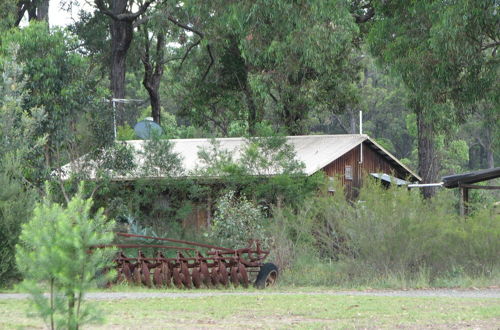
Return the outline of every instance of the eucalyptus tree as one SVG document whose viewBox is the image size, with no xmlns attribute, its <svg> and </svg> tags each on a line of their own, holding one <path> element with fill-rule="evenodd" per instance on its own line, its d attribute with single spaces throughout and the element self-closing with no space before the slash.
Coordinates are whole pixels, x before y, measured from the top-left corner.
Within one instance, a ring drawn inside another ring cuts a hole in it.
<svg viewBox="0 0 500 330">
<path fill-rule="evenodd" d="M 197 75 L 187 76 L 190 93 L 185 93 L 184 113 L 198 122 L 207 122 L 213 117 L 221 119 L 213 125 L 222 127 L 227 118 L 243 120 L 250 134 L 255 134 L 257 124 L 266 119 L 273 121 L 275 125 L 285 127 L 290 134 L 299 134 L 308 131 L 308 112 L 342 107 L 344 103 L 354 102 L 352 83 L 357 79 L 353 40 L 358 30 L 345 1 L 266 1 L 260 0 L 240 2 L 220 0 L 207 2 L 187 2 L 196 9 L 206 36 L 206 47 L 211 46 L 211 66 L 204 60 L 192 61 L 202 75 L 200 80 Z M 204 105 L 200 99 L 209 100 Z M 200 56 L 206 56 L 200 49 Z"/>
<path fill-rule="evenodd" d="M 139 51 L 144 68 L 143 84 L 149 95 L 151 110 L 151 116 L 156 123 L 160 124 L 161 112 L 160 87 L 166 64 L 171 64 L 178 62 L 181 68 L 192 49 L 198 46 L 205 35 L 197 26 L 195 17 L 186 14 L 186 9 L 184 5 L 177 2 L 171 3 L 165 2 L 141 16 L 143 23 L 140 28 L 141 32 L 141 47 L 139 47 Z M 186 32 L 193 33 L 194 39 L 191 43 L 187 43 Z M 167 43 L 174 43 L 178 46 L 167 46 Z M 185 22 L 180 20 L 186 18 Z"/>
<path fill-rule="evenodd" d="M 29 114 L 34 114 L 30 109 L 42 108 L 46 115 L 38 119 L 40 123 L 36 133 L 39 138 L 43 137 L 43 153 L 44 163 L 31 165 L 32 179 L 40 183 L 47 177 L 51 170 L 61 162 L 68 160 L 72 145 L 78 145 L 77 134 L 81 127 L 83 118 L 95 107 L 101 93 L 99 86 L 94 78 L 94 74 L 85 57 L 74 51 L 78 46 L 77 40 L 68 35 L 64 30 L 56 29 L 48 30 L 46 23 L 31 22 L 28 27 L 21 29 L 13 29 L 8 33 L 2 36 L 2 47 L 0 51 L 0 55 L 8 56 L 10 47 L 18 45 L 17 62 L 22 63 L 23 97 L 23 109 Z"/>
<path fill-rule="evenodd" d="M 0 3 L 0 33 L 2 33 L 10 28 L 14 25 L 16 14 L 16 1 L 12 0 L 6 0 L 1 2 Z"/>
<path fill-rule="evenodd" d="M 25 17 L 26 13 L 29 21 L 34 20 L 44 21 L 49 22 L 49 4 L 50 0 L 17 0 L 16 7 L 17 5 L 17 13 L 15 21 L 13 26 L 19 26 L 20 22 Z"/>
<path fill-rule="evenodd" d="M 411 93 L 410 105 L 417 116 L 418 134 L 419 170 L 425 182 L 436 182 L 439 166 L 435 150 L 435 135 L 437 130 L 444 130 L 451 125 L 465 119 L 473 104 L 492 95 L 491 91 L 498 90 L 498 65 L 497 50 L 500 43 L 498 35 L 498 2 L 494 0 L 461 0 L 447 1 L 441 0 L 401 1 L 370 1 L 369 5 L 374 14 L 368 37 L 371 51 L 381 62 L 402 78 Z M 424 190 L 424 196 L 428 197 L 433 194 L 433 190 Z M 498 106 L 498 97 L 494 101 Z"/>
<path fill-rule="evenodd" d="M 99 12 L 109 17 L 111 21 L 109 27 L 111 38 L 111 52 L 110 75 L 110 88 L 112 93 L 112 97 L 118 99 L 125 99 L 125 94 L 126 57 L 134 36 L 134 29 L 141 24 L 139 17 L 147 11 L 148 7 L 156 0 L 147 0 L 140 4 L 133 0 L 113 0 L 109 1 L 101 0 L 93 0 Z M 135 11 L 133 9 L 134 5 L 138 7 Z"/>
</svg>

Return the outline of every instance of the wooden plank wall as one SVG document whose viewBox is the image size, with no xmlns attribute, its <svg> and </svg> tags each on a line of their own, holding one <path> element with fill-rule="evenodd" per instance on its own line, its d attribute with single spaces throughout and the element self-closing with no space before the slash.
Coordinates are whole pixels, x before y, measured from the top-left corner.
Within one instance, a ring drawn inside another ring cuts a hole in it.
<svg viewBox="0 0 500 330">
<path fill-rule="evenodd" d="M 341 180 L 348 198 L 355 198 L 362 183 L 362 178 L 364 174 L 376 172 L 382 172 L 388 174 L 392 174 L 403 179 L 405 178 L 405 174 L 395 167 L 365 143 L 363 143 L 363 163 L 360 165 L 360 146 L 353 149 L 328 165 L 323 168 L 323 170 L 328 176 L 338 178 Z M 352 180 L 346 179 L 345 176 L 345 170 L 346 166 L 351 166 L 352 170 Z"/>
</svg>

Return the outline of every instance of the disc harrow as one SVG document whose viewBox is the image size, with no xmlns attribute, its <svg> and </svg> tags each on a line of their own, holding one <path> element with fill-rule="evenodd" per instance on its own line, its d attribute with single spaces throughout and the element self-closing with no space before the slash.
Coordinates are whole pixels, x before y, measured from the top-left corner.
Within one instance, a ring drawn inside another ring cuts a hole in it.
<svg viewBox="0 0 500 330">
<path fill-rule="evenodd" d="M 139 238 L 154 241 L 166 241 L 189 246 L 177 246 L 153 244 L 122 244 L 100 245 L 95 248 L 114 247 L 120 249 L 114 260 L 117 275 L 116 282 L 127 282 L 132 285 L 143 285 L 149 287 L 166 288 L 170 287 L 185 288 L 209 288 L 228 285 L 248 287 L 250 283 L 251 274 L 255 273 L 257 281 L 253 284 L 261 289 L 269 284 L 262 285 L 262 277 L 272 277 L 273 281 L 264 282 L 274 284 L 277 274 L 277 267 L 273 264 L 262 262 L 269 254 L 268 250 L 262 250 L 259 240 L 251 240 L 246 248 L 232 249 L 188 241 L 123 233 L 117 233 L 118 236 L 130 238 Z M 137 249 L 137 256 L 126 255 L 122 249 Z M 142 250 L 155 251 L 154 255 L 147 257 Z M 167 257 L 168 251 L 175 251 L 175 256 Z M 196 248 L 203 248 L 207 250 L 204 255 Z M 267 274 L 270 268 L 276 271 L 271 274 Z"/>
</svg>

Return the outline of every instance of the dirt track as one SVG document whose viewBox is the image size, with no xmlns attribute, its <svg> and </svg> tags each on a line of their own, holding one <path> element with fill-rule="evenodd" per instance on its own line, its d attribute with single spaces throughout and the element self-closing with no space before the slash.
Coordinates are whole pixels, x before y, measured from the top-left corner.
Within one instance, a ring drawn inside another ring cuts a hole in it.
<svg viewBox="0 0 500 330">
<path fill-rule="evenodd" d="M 321 295 L 325 294 L 329 295 L 348 296 L 382 296 L 405 297 L 439 297 L 462 298 L 487 298 L 500 299 L 500 288 L 493 288 L 491 289 L 437 289 L 415 290 L 378 290 L 356 291 L 306 291 L 280 292 L 272 291 L 246 292 L 242 291 L 232 292 L 223 291 L 219 292 L 209 291 L 168 292 L 93 292 L 86 295 L 87 299 L 94 300 L 133 299 L 156 298 L 194 298 L 216 296 L 252 296 L 275 295 L 295 295 L 299 294 L 310 295 Z M 12 294 L 0 294 L 0 299 L 28 299 L 28 294 L 14 293 Z"/>
</svg>

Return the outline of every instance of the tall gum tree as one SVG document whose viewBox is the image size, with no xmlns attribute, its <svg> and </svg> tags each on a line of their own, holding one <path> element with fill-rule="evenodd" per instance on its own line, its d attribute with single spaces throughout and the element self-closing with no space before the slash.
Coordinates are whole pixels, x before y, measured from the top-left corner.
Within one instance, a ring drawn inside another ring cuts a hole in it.
<svg viewBox="0 0 500 330">
<path fill-rule="evenodd" d="M 424 182 L 436 182 L 439 169 L 439 164 L 436 157 L 434 137 L 437 129 L 444 130 L 451 125 L 465 121 L 473 104 L 489 97 L 491 90 L 498 89 L 498 68 L 497 49 L 499 45 L 498 28 L 498 2 L 493 0 L 456 0 L 452 1 L 436 0 L 404 1 L 373 1 L 366 2 L 365 13 L 372 13 L 368 38 L 370 49 L 380 62 L 401 78 L 412 94 L 410 105 L 417 116 L 419 159 L 419 170 Z M 435 191 L 431 189 L 424 189 L 423 193 L 425 197 L 431 197 Z"/>
<path fill-rule="evenodd" d="M 353 40 L 358 32 L 345 1 L 267 1 L 261 0 L 236 2 L 224 0 L 215 0 L 208 2 L 188 2 L 197 8 L 207 40 L 213 45 L 214 65 L 206 79 L 195 89 L 206 92 L 186 95 L 193 102 L 187 102 L 185 113 L 201 122 L 205 118 L 214 117 L 221 118 L 213 125 L 223 127 L 223 133 L 227 130 L 224 120 L 230 117 L 244 123 L 250 135 L 254 134 L 259 123 L 266 119 L 287 130 L 289 134 L 302 134 L 308 131 L 310 112 L 334 108 L 340 108 L 339 104 L 353 101 L 351 85 L 357 78 L 352 60 Z M 211 106 L 201 104 L 196 98 L 202 99 L 206 94 Z M 200 66 L 205 65 L 204 61 L 199 61 Z"/>
<path fill-rule="evenodd" d="M 94 2 L 98 10 L 102 13 L 110 17 L 111 51 L 110 84 L 110 88 L 112 93 L 112 97 L 116 99 L 125 99 L 125 93 L 126 57 L 134 36 L 134 28 L 141 23 L 138 19 L 141 15 L 145 13 L 148 8 L 155 0 L 148 0 L 139 5 L 137 10 L 133 11 L 132 7 L 135 3 L 129 0 L 110 0 L 108 5 L 104 0 L 95 0 Z M 117 103 L 117 113 L 121 113 L 121 104 Z"/>
</svg>

